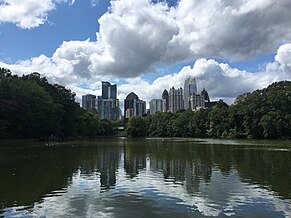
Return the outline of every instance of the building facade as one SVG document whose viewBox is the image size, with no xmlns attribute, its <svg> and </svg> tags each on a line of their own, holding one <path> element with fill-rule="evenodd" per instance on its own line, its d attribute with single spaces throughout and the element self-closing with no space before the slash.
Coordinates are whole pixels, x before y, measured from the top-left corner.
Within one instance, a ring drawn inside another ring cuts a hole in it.
<svg viewBox="0 0 291 218">
<path fill-rule="evenodd" d="M 163 98 L 166 102 L 166 112 L 169 111 L 169 94 L 167 90 L 165 89 L 162 95 L 162 100 Z"/>
<path fill-rule="evenodd" d="M 191 100 L 189 100 L 190 104 L 190 109 L 194 111 L 194 110 L 198 110 L 202 108 L 205 108 L 205 100 L 203 95 L 198 95 L 194 94 L 192 95 L 191 95 L 189 99 Z"/>
<path fill-rule="evenodd" d="M 150 102 L 150 115 L 152 115 L 158 112 L 164 112 L 168 111 L 166 109 L 166 100 L 164 99 L 152 99 Z"/>
<path fill-rule="evenodd" d="M 112 85 L 108 82 L 106 82 L 102 81 L 102 99 L 117 99 L 117 85 Z"/>
<path fill-rule="evenodd" d="M 140 100 L 138 96 L 133 92 L 129 93 L 124 101 L 124 118 L 127 119 L 133 116 L 142 116 L 146 114 L 146 102 L 142 100 Z"/>
<path fill-rule="evenodd" d="M 117 87 L 116 85 L 112 85 L 108 82 L 102 82 L 102 96 L 98 96 L 97 103 L 97 109 L 99 114 L 99 118 L 102 120 L 103 119 L 111 120 L 115 120 L 119 119 L 119 101 L 117 98 Z"/>
<path fill-rule="evenodd" d="M 184 108 L 183 95 L 183 90 L 182 88 L 176 89 L 173 86 L 169 91 L 169 111 L 173 113 L 177 112 L 179 110 Z"/>
<path fill-rule="evenodd" d="M 90 110 L 91 109 L 96 108 L 96 96 L 91 94 L 86 94 L 88 95 L 83 95 L 82 98 L 82 108 L 86 110 Z"/>
<path fill-rule="evenodd" d="M 187 78 L 189 79 L 185 80 L 184 87 L 184 109 L 189 109 L 190 107 L 190 96 L 194 94 L 196 95 L 198 94 L 196 80 L 195 78 Z"/>
</svg>

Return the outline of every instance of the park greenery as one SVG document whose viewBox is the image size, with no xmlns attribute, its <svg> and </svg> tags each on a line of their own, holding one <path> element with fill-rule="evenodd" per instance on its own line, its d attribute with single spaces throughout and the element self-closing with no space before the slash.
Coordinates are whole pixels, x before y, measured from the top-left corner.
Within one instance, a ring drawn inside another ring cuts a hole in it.
<svg viewBox="0 0 291 218">
<path fill-rule="evenodd" d="M 81 108 L 75 100 L 75 94 L 61 85 L 55 84 L 53 85 L 48 82 L 46 78 L 41 78 L 39 73 L 34 73 L 20 77 L 13 75 L 8 69 L 0 68 L 0 138 L 4 139 L 43 138 L 63 138 L 84 136 L 91 137 L 102 135 L 113 134 L 113 125 L 110 121 L 104 120 L 100 121 L 96 110 L 87 111 Z"/>
<path fill-rule="evenodd" d="M 223 138 L 245 138 L 268 139 L 291 139 L 291 81 L 284 81 L 275 83 L 264 89 L 255 91 L 252 93 L 248 93 L 240 97 L 236 104 L 229 106 L 221 101 L 213 107 L 196 111 L 186 110 L 181 110 L 176 113 L 160 112 L 150 116 L 140 117 L 133 117 L 128 121 L 127 134 L 131 136 L 144 136 L 167 137 L 200 137 Z"/>
<path fill-rule="evenodd" d="M 264 89 L 243 95 L 236 104 L 229 106 L 222 101 L 213 107 L 196 111 L 186 110 L 181 110 L 176 113 L 164 112 L 160 112 L 150 116 L 136 117 L 131 117 L 126 125 L 126 135 L 136 137 L 148 136 L 163 137 L 200 137 L 227 138 L 290 139 L 291 135 L 291 81 L 284 81 L 275 83 Z M 93 137 L 114 134 L 114 128 L 123 124 L 121 121 L 116 121 L 100 120 L 96 110 L 83 110 L 75 100 L 75 94 L 61 85 L 49 83 L 46 78 L 41 78 L 39 73 L 34 73 L 20 77 L 11 73 L 8 69 L 0 68 L 0 139 L 49 138 L 88 137 Z"/>
</svg>

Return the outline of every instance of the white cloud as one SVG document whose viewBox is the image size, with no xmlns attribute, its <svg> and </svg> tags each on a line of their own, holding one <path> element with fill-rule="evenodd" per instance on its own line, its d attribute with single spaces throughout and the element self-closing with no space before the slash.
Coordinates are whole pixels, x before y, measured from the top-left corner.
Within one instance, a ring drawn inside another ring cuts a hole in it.
<svg viewBox="0 0 291 218">
<path fill-rule="evenodd" d="M 73 41 L 63 42 L 50 58 L 42 55 L 11 65 L 0 63 L 4 67 L 8 68 L 20 75 L 37 71 L 48 78 L 50 82 L 56 82 L 67 86 L 77 93 L 79 100 L 81 94 L 98 92 L 101 80 L 109 80 L 117 83 L 119 79 L 125 79 L 126 83 L 118 87 L 121 101 L 129 92 L 134 91 L 143 99 L 148 101 L 153 98 L 160 98 L 163 90 L 173 86 L 178 87 L 183 86 L 184 80 L 190 76 L 196 77 L 200 88 L 205 87 L 209 92 L 211 99 L 223 98 L 230 102 L 238 95 L 242 93 L 264 87 L 275 81 L 290 79 L 291 67 L 291 44 L 285 43 L 291 40 L 291 17 L 289 13 L 291 9 L 291 2 L 286 0 L 277 1 L 273 0 L 259 1 L 244 0 L 236 1 L 225 0 L 221 1 L 207 0 L 203 1 L 193 0 L 181 0 L 176 7 L 170 7 L 164 2 L 155 4 L 147 0 L 117 0 L 111 2 L 111 9 L 99 18 L 100 30 L 96 35 L 98 40 Z M 0 7 L 0 21 L 13 22 L 24 28 L 31 28 L 45 22 L 48 11 L 54 9 L 56 3 L 66 2 L 73 4 L 75 0 L 45 0 L 40 3 L 38 0 L 4 0 Z M 234 69 L 227 65 L 208 58 L 212 57 L 225 58 L 229 60 L 253 57 L 268 52 L 274 53 L 279 46 L 274 62 L 268 64 L 260 72 L 254 73 Z M 160 77 L 150 83 L 139 77 L 147 72 L 155 72 L 156 64 L 167 64 L 171 65 L 186 60 L 192 60 L 199 58 L 193 66 L 184 67 L 181 72 Z M 14 19 L 10 18 L 18 9 L 20 13 Z M 80 87 L 85 83 L 86 89 Z"/>
<path fill-rule="evenodd" d="M 243 93 L 253 91 L 256 89 L 266 87 L 273 82 L 291 79 L 291 72 L 290 68 L 291 64 L 290 54 L 291 50 L 291 44 L 284 44 L 279 48 L 274 62 L 267 64 L 264 70 L 253 73 L 236 69 L 231 67 L 227 64 L 218 62 L 212 59 L 197 59 L 193 66 L 185 66 L 180 72 L 159 77 L 150 83 L 140 77 L 125 79 L 125 83 L 118 86 L 118 97 L 121 102 L 121 109 L 126 95 L 133 91 L 143 100 L 149 101 L 154 98 L 160 98 L 164 89 L 168 89 L 173 86 L 176 88 L 183 87 L 184 81 L 189 77 L 196 77 L 199 90 L 206 89 L 209 93 L 212 100 L 223 99 L 229 103 L 232 103 L 236 96 Z M 59 83 L 65 85 L 73 91 L 77 93 L 77 99 L 81 100 L 81 95 L 90 93 L 100 95 L 101 81 L 108 80 L 115 83 L 120 81 L 111 75 L 102 75 L 90 73 L 92 63 L 85 57 L 95 53 L 93 52 L 100 47 L 96 44 L 92 44 L 89 40 L 77 42 L 64 42 L 51 59 L 43 55 L 38 57 L 12 65 L 8 65 L 0 62 L 0 66 L 8 68 L 19 75 L 26 74 L 36 71 L 41 73 L 42 76 L 46 76 L 50 82 Z M 85 88 L 81 88 L 82 84 L 87 84 Z M 96 45 L 95 49 L 92 45 Z M 88 69 L 83 71 L 81 69 Z"/>
<path fill-rule="evenodd" d="M 275 60 L 280 64 L 283 69 L 280 69 L 287 72 L 291 75 L 291 44 L 284 44 L 279 48 L 276 57 L 275 55 Z"/>
<path fill-rule="evenodd" d="M 55 9 L 55 3 L 69 3 L 70 5 L 74 4 L 75 0 L 40 0 L 42 1 L 36 0 L 2 0 L 0 3 L 0 23 L 3 22 L 14 23 L 19 27 L 24 29 L 28 29 L 37 27 L 43 24 L 47 20 L 48 12 Z"/>
<path fill-rule="evenodd" d="M 99 18 L 100 26 L 96 41 L 76 41 L 64 42 L 56 51 L 52 59 L 58 64 L 54 56 L 62 55 L 62 60 L 68 57 L 74 72 L 87 79 L 99 75 L 110 75 L 120 78 L 133 78 L 148 72 L 155 72 L 156 64 L 174 64 L 199 58 L 219 58 L 231 60 L 250 58 L 270 52 L 273 53 L 280 45 L 291 41 L 291 17 L 288 13 L 291 9 L 291 2 L 286 0 L 278 1 L 273 0 L 263 1 L 253 1 L 249 0 L 231 1 L 227 0 L 219 1 L 207 0 L 203 1 L 191 0 L 181 0 L 176 7 L 169 7 L 164 1 L 155 4 L 148 0 L 112 0 L 110 10 Z M 5 0 L 6 4 L 0 5 L 0 21 L 13 22 L 24 28 L 30 28 L 35 27 L 45 22 L 48 11 L 54 9 L 56 3 L 66 2 L 73 4 L 75 0 L 45 0 L 40 3 L 38 0 L 26 0 L 22 1 L 10 0 Z M 22 13 L 15 13 L 18 9 Z"/>
<path fill-rule="evenodd" d="M 141 98 L 147 102 L 154 98 L 160 98 L 164 89 L 168 89 L 174 86 L 176 88 L 183 87 L 185 80 L 190 77 L 195 77 L 197 81 L 198 89 L 200 91 L 204 88 L 208 91 L 211 99 L 214 100 L 222 99 L 229 103 L 233 103 L 234 99 L 239 95 L 243 93 L 253 91 L 257 89 L 264 88 L 276 81 L 289 80 L 291 79 L 290 73 L 283 70 L 283 65 L 277 62 L 269 63 L 264 71 L 253 73 L 232 68 L 227 64 L 218 62 L 212 59 L 199 59 L 195 62 L 193 67 L 189 66 L 185 66 L 180 72 L 160 77 L 155 80 L 151 84 L 139 78 L 126 80 L 129 82 L 118 87 L 120 93 L 120 97 L 124 98 L 129 92 L 134 91 Z M 276 67 L 271 68 L 271 64 Z"/>
</svg>

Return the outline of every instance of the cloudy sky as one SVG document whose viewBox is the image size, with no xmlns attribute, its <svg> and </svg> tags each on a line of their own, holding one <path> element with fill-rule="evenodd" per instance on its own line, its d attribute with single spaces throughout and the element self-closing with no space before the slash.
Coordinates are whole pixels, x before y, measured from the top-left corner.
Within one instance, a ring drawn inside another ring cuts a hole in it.
<svg viewBox="0 0 291 218">
<path fill-rule="evenodd" d="M 285 0 L 166 0 L 57 0 L 0 0 L 0 67 L 8 68 L 16 74 L 21 75 L 37 71 L 51 82 L 62 84 L 76 93 L 78 102 L 82 95 L 90 93 L 100 95 L 101 81 L 108 81 L 118 85 L 119 98 L 122 103 L 126 95 L 133 91 L 142 99 L 148 101 L 153 98 L 160 98 L 164 89 L 183 86 L 184 80 L 190 77 L 195 77 L 198 83 L 198 90 L 205 88 L 209 93 L 212 100 L 222 99 L 231 104 L 237 95 L 267 86 L 276 81 L 291 80 L 291 0 Z"/>
</svg>

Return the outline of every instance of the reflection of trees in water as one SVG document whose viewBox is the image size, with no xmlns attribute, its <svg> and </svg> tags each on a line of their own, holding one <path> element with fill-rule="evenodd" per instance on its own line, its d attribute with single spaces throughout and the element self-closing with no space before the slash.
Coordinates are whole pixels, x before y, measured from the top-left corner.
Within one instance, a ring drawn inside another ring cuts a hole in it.
<svg viewBox="0 0 291 218">
<path fill-rule="evenodd" d="M 49 194 L 56 190 L 61 190 L 67 187 L 71 180 L 73 174 L 78 169 L 78 165 L 80 161 L 79 156 L 80 151 L 78 148 L 72 149 L 70 146 L 68 149 L 64 148 L 50 147 L 26 148 L 7 149 L 6 151 L 1 150 L 0 155 L 0 173 L 1 177 L 0 196 L 1 202 L 0 207 L 10 207 L 16 204 L 21 205 L 32 206 L 35 202 L 39 202 L 47 194 Z"/>
<path fill-rule="evenodd" d="M 208 183 L 211 179 L 214 169 L 219 169 L 224 175 L 228 175 L 233 169 L 237 170 L 240 176 L 248 182 L 259 184 L 278 193 L 282 197 L 291 199 L 291 159 L 290 151 L 273 151 L 259 147 L 255 148 L 250 146 L 240 145 L 204 145 L 193 142 L 179 142 L 156 140 L 147 140 L 140 139 L 119 141 L 111 139 L 90 142 L 76 143 L 74 147 L 67 145 L 56 147 L 24 147 L 12 149 L 1 149 L 0 156 L 0 172 L 1 176 L 0 197 L 0 208 L 11 207 L 13 204 L 31 206 L 36 202 L 41 201 L 45 195 L 67 188 L 70 183 L 75 172 L 80 171 L 82 176 L 86 178 L 97 173 L 100 177 L 101 189 L 106 190 L 116 185 L 116 172 L 119 166 L 120 158 L 124 159 L 124 168 L 129 178 L 137 177 L 140 170 L 145 170 L 147 157 L 150 161 L 150 170 L 163 173 L 165 180 L 184 185 L 189 194 L 197 192 L 202 181 Z"/>
<path fill-rule="evenodd" d="M 139 170 L 145 169 L 146 167 L 146 147 L 142 144 L 143 145 L 133 144 L 128 144 L 124 146 L 124 168 L 129 178 L 133 178 L 137 176 L 139 174 Z"/>
<path fill-rule="evenodd" d="M 180 183 L 185 184 L 187 190 L 189 194 L 197 192 L 199 188 L 199 184 L 201 179 L 206 181 L 210 181 L 212 172 L 212 163 L 206 158 L 206 154 L 204 150 L 200 150 L 194 149 L 189 144 L 174 142 L 163 142 L 155 141 L 155 143 L 149 146 L 151 160 L 150 164 L 151 170 L 156 171 L 162 171 L 164 175 L 165 181 L 171 181 L 171 180 L 175 183 Z M 205 156 L 205 158 L 201 158 L 200 154 Z"/>
<path fill-rule="evenodd" d="M 252 183 L 259 183 L 263 187 L 267 187 L 275 191 L 284 197 L 291 198 L 291 166 L 290 151 L 279 151 L 269 150 L 264 147 L 248 147 L 244 145 L 225 145 L 221 144 L 217 145 L 198 144 L 193 142 L 181 142 L 157 139 L 144 142 L 141 140 L 134 143 L 132 142 L 126 145 L 127 152 L 125 155 L 127 160 L 125 166 L 126 170 L 130 175 L 135 176 L 138 174 L 138 170 L 144 168 L 146 156 L 150 156 L 150 169 L 153 171 L 163 172 L 164 176 L 167 181 L 172 181 L 176 183 L 185 183 L 186 188 L 189 193 L 193 193 L 198 191 L 200 181 L 210 182 L 212 174 L 213 168 L 219 169 L 223 175 L 228 176 L 233 169 L 236 169 L 241 177 Z"/>
<path fill-rule="evenodd" d="M 241 177 L 250 180 L 254 183 L 259 183 L 263 188 L 267 187 L 282 196 L 291 199 L 291 151 L 273 151 L 266 149 L 259 149 L 261 148 L 254 149 L 250 149 L 241 149 L 234 151 L 232 155 L 233 163 L 238 171 Z"/>
</svg>

